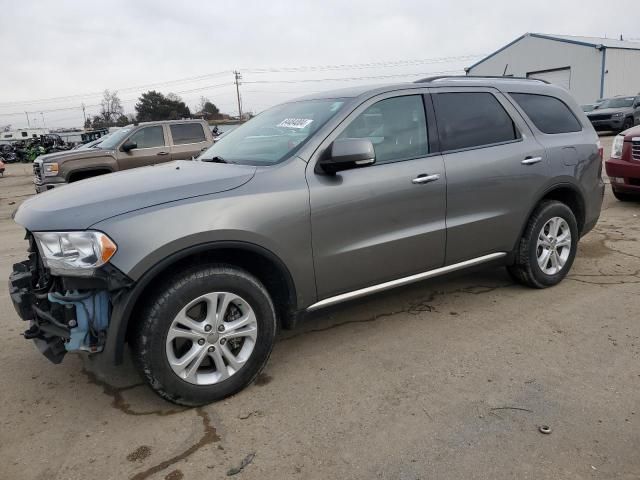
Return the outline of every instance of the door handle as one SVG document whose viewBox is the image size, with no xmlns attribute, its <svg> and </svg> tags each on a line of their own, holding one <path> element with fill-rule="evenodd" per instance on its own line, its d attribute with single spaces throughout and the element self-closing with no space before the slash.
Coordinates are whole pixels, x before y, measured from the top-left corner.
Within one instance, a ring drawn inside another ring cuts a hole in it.
<svg viewBox="0 0 640 480">
<path fill-rule="evenodd" d="M 542 161 L 543 160 L 541 156 L 533 157 L 527 156 L 523 161 L 522 159 L 521 164 L 526 165 L 531 165 L 536 164 Z"/>
<path fill-rule="evenodd" d="M 163 152 L 165 151 L 157 153 L 158 156 L 164 156 L 169 154 L 169 152 Z"/>
<path fill-rule="evenodd" d="M 429 175 L 425 174 L 421 174 L 416 177 L 417 178 L 412 179 L 412 183 L 415 184 L 423 184 L 432 182 L 436 181 L 440 178 L 440 174 L 433 174 Z"/>
</svg>

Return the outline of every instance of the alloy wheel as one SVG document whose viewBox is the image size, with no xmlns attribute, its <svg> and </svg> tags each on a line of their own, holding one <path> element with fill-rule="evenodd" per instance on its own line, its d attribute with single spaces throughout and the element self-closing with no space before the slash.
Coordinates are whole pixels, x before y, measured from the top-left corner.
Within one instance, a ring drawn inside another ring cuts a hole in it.
<svg viewBox="0 0 640 480">
<path fill-rule="evenodd" d="M 166 338 L 166 353 L 169 364 L 176 375 L 187 382 L 198 385 L 212 385 L 225 380 L 239 371 L 250 357 L 256 344 L 258 328 L 255 314 L 248 302 L 238 295 L 227 292 L 212 292 L 200 296 L 187 304 L 176 316 L 172 322 Z"/>
<path fill-rule="evenodd" d="M 562 217 L 553 217 L 545 223 L 540 231 L 538 236 L 536 253 L 538 264 L 543 273 L 550 275 L 554 275 L 560 272 L 566 263 L 571 253 L 572 243 L 571 231 L 567 222 Z"/>
</svg>

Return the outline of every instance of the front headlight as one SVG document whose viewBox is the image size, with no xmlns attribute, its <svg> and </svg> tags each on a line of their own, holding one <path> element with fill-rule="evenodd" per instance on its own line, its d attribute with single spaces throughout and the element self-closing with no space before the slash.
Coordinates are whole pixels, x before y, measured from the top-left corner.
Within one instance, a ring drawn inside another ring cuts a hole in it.
<svg viewBox="0 0 640 480">
<path fill-rule="evenodd" d="M 612 145 L 611 156 L 613 158 L 621 158 L 624 144 L 624 135 L 617 135 L 614 140 Z"/>
<path fill-rule="evenodd" d="M 46 176 L 57 176 L 59 171 L 59 166 L 57 162 L 53 162 L 51 163 L 43 163 L 43 168 L 45 177 Z"/>
<path fill-rule="evenodd" d="M 617 118 L 621 117 L 625 114 L 618 112 L 620 113 L 616 113 L 612 114 L 612 117 Z"/>
<path fill-rule="evenodd" d="M 54 275 L 86 276 L 91 275 L 95 269 L 107 263 L 117 250 L 116 244 L 104 233 L 95 231 L 77 231 L 73 232 L 35 232 L 34 235 L 45 266 L 49 268 Z"/>
</svg>

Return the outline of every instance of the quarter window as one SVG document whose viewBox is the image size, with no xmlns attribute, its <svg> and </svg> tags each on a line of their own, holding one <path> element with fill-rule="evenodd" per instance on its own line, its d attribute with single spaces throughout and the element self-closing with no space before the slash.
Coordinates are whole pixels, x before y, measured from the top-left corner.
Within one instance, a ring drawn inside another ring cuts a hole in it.
<svg viewBox="0 0 640 480">
<path fill-rule="evenodd" d="M 143 128 L 135 132 L 129 139 L 132 142 L 136 143 L 138 149 L 165 146 L 164 136 L 162 126 L 152 126 Z"/>
<path fill-rule="evenodd" d="M 377 164 L 414 158 L 426 155 L 428 151 L 427 129 L 423 101 L 421 95 L 412 95 L 408 96 L 395 97 L 379 101 L 368 108 L 349 124 L 338 138 L 365 138 L 370 140 L 374 147 Z"/>
<path fill-rule="evenodd" d="M 202 142 L 206 141 L 205 133 L 201 124 L 197 123 L 187 123 L 183 124 L 171 124 L 170 129 L 174 145 L 186 144 Z"/>
<path fill-rule="evenodd" d="M 574 132 L 578 132 L 582 130 L 582 126 L 576 117 L 565 103 L 554 97 L 544 95 L 517 93 L 510 93 L 511 96 L 524 111 L 538 129 L 542 132 L 548 134 L 554 134 Z"/>
<path fill-rule="evenodd" d="M 511 118 L 493 94 L 486 92 L 455 92 L 451 93 L 437 93 L 432 96 L 436 113 L 442 151 L 478 147 L 512 141 L 520 138 L 519 132 Z"/>
</svg>

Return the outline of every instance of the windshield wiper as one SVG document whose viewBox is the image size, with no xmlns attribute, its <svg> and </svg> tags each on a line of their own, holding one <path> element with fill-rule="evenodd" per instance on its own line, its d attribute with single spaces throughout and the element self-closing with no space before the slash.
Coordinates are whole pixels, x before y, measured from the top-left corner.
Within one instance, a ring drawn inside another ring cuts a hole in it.
<svg viewBox="0 0 640 480">
<path fill-rule="evenodd" d="M 215 156 L 211 158 L 203 158 L 200 160 L 204 162 L 221 163 L 231 163 L 223 158 L 224 157 L 219 156 Z"/>
</svg>

